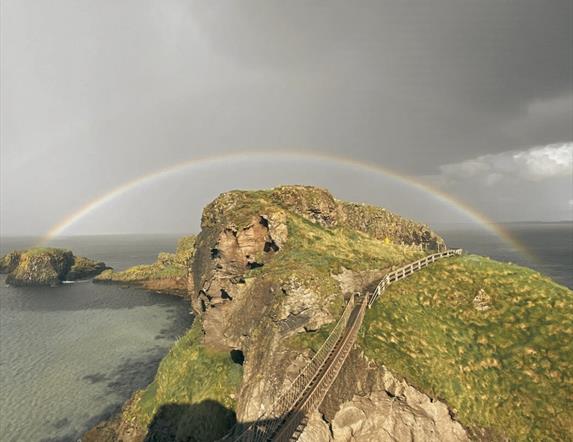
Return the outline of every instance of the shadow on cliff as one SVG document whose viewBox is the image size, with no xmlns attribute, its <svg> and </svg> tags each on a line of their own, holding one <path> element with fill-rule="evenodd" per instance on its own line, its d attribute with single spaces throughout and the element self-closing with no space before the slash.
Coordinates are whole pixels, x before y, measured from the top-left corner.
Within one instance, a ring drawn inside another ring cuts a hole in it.
<svg viewBox="0 0 573 442">
<path fill-rule="evenodd" d="M 163 405 L 156 414 L 148 429 L 147 435 L 143 442 L 229 442 L 235 440 L 244 430 L 250 426 L 251 422 L 247 422 L 236 425 L 236 416 L 234 411 L 213 400 L 206 400 L 196 404 L 171 404 Z M 263 428 L 276 422 L 276 420 L 258 421 L 259 427 Z"/>
<path fill-rule="evenodd" d="M 166 442 L 170 441 L 185 442 L 201 442 L 214 441 L 223 437 L 233 426 L 236 422 L 236 417 L 234 411 L 213 400 L 206 400 L 196 404 L 166 404 L 159 409 L 149 426 L 145 442 Z"/>
</svg>

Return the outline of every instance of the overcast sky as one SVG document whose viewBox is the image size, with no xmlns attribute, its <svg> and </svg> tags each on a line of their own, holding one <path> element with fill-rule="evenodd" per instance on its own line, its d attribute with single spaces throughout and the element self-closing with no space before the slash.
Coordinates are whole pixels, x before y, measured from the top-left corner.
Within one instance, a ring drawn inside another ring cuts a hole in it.
<svg viewBox="0 0 573 442">
<path fill-rule="evenodd" d="M 356 159 L 426 181 L 456 196 L 496 221 L 573 219 L 573 2 L 569 0 L 298 1 L 58 0 L 4 0 L 1 4 L 1 231 L 3 235 L 42 234 L 90 201 L 135 178 L 177 163 L 211 155 L 254 150 L 269 152 L 295 150 Z M 188 169 L 133 190 L 87 214 L 68 233 L 196 231 L 201 206 L 224 190 L 300 182 L 331 187 L 337 196 L 383 205 L 428 222 L 445 221 L 441 204 L 419 204 L 425 197 L 361 169 L 307 159 L 247 160 L 241 158 Z"/>
</svg>

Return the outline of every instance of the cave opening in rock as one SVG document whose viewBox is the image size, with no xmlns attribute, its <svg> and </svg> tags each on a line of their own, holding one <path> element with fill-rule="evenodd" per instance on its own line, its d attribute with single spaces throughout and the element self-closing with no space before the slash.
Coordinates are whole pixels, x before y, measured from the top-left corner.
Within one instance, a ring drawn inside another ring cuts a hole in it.
<svg viewBox="0 0 573 442">
<path fill-rule="evenodd" d="M 252 262 L 248 262 L 247 264 L 247 268 L 251 269 L 255 269 L 261 267 L 265 264 L 254 261 Z"/>
<path fill-rule="evenodd" d="M 220 258 L 220 250 L 217 248 L 212 248 L 210 252 L 211 252 L 211 259 L 215 259 Z"/>
<path fill-rule="evenodd" d="M 220 289 L 221 297 L 223 299 L 227 300 L 231 300 L 233 299 L 231 295 L 224 289 Z"/>
<path fill-rule="evenodd" d="M 230 356 L 232 361 L 237 364 L 242 365 L 243 365 L 245 359 L 244 354 L 241 350 L 237 349 L 234 349 L 230 351 Z"/>
<path fill-rule="evenodd" d="M 279 249 L 278 245 L 276 244 L 274 240 L 270 240 L 265 242 L 264 249 L 265 252 L 271 252 L 269 251 L 277 252 Z"/>
<path fill-rule="evenodd" d="M 245 284 L 246 282 L 243 276 L 233 276 L 230 278 L 230 282 L 233 284 Z"/>
<path fill-rule="evenodd" d="M 267 228 L 269 227 L 269 223 L 268 219 L 262 216 L 260 218 L 260 224 Z"/>
</svg>

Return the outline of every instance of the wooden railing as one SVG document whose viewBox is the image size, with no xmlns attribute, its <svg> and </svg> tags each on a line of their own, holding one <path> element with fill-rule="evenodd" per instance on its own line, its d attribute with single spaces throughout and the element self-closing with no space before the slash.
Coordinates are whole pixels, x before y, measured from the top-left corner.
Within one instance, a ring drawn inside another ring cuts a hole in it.
<svg viewBox="0 0 573 442">
<path fill-rule="evenodd" d="M 352 295 L 345 308 L 339 320 L 323 344 L 310 361 L 302 370 L 285 392 L 273 403 L 268 412 L 264 412 L 256 421 L 239 434 L 235 441 L 261 441 L 268 440 L 270 436 L 276 432 L 282 420 L 281 419 L 291 411 L 303 395 L 306 388 L 324 365 L 336 345 L 344 334 L 347 328 L 347 324 L 355 305 L 355 296 Z"/>
<path fill-rule="evenodd" d="M 355 307 L 348 323 L 348 328 L 346 333 L 337 344 L 327 362 L 319 371 L 305 390 L 299 401 L 295 405 L 291 411 L 281 419 L 277 430 L 268 440 L 285 442 L 298 439 L 305 427 L 309 416 L 320 405 L 336 379 L 354 344 L 366 310 L 367 302 L 367 297 L 363 295 Z"/>
<path fill-rule="evenodd" d="M 267 412 L 262 413 L 254 422 L 244 429 L 237 425 L 232 432 L 223 439 L 240 442 L 281 441 L 296 440 L 304 429 L 308 415 L 319 406 L 335 380 L 354 344 L 365 314 L 366 307 L 370 308 L 390 284 L 406 277 L 440 259 L 462 254 L 461 248 L 429 255 L 385 275 L 370 296 L 352 295 L 336 325 L 320 348 L 287 389 L 272 405 Z"/>
<path fill-rule="evenodd" d="M 454 249 L 429 255 L 417 261 L 408 264 L 396 270 L 385 275 L 383 279 L 379 283 L 370 298 L 368 306 L 371 307 L 380 295 L 391 284 L 410 275 L 436 261 L 443 258 L 462 254 L 462 249 Z"/>
</svg>

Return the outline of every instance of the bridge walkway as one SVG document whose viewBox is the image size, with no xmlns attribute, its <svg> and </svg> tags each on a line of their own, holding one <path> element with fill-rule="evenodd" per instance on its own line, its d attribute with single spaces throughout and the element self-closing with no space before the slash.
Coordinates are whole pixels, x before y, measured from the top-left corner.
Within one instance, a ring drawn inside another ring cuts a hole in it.
<svg viewBox="0 0 573 442">
<path fill-rule="evenodd" d="M 429 255 L 385 275 L 371 295 L 352 295 L 336 325 L 314 357 L 301 371 L 286 392 L 281 395 L 269 410 L 232 440 L 237 442 L 288 441 L 296 441 L 303 431 L 311 413 L 317 409 L 337 377 L 356 340 L 358 332 L 364 318 L 366 307 L 370 308 L 390 284 L 407 277 L 419 270 L 440 259 L 463 254 L 461 248 Z M 229 440 L 228 436 L 222 440 Z"/>
</svg>

